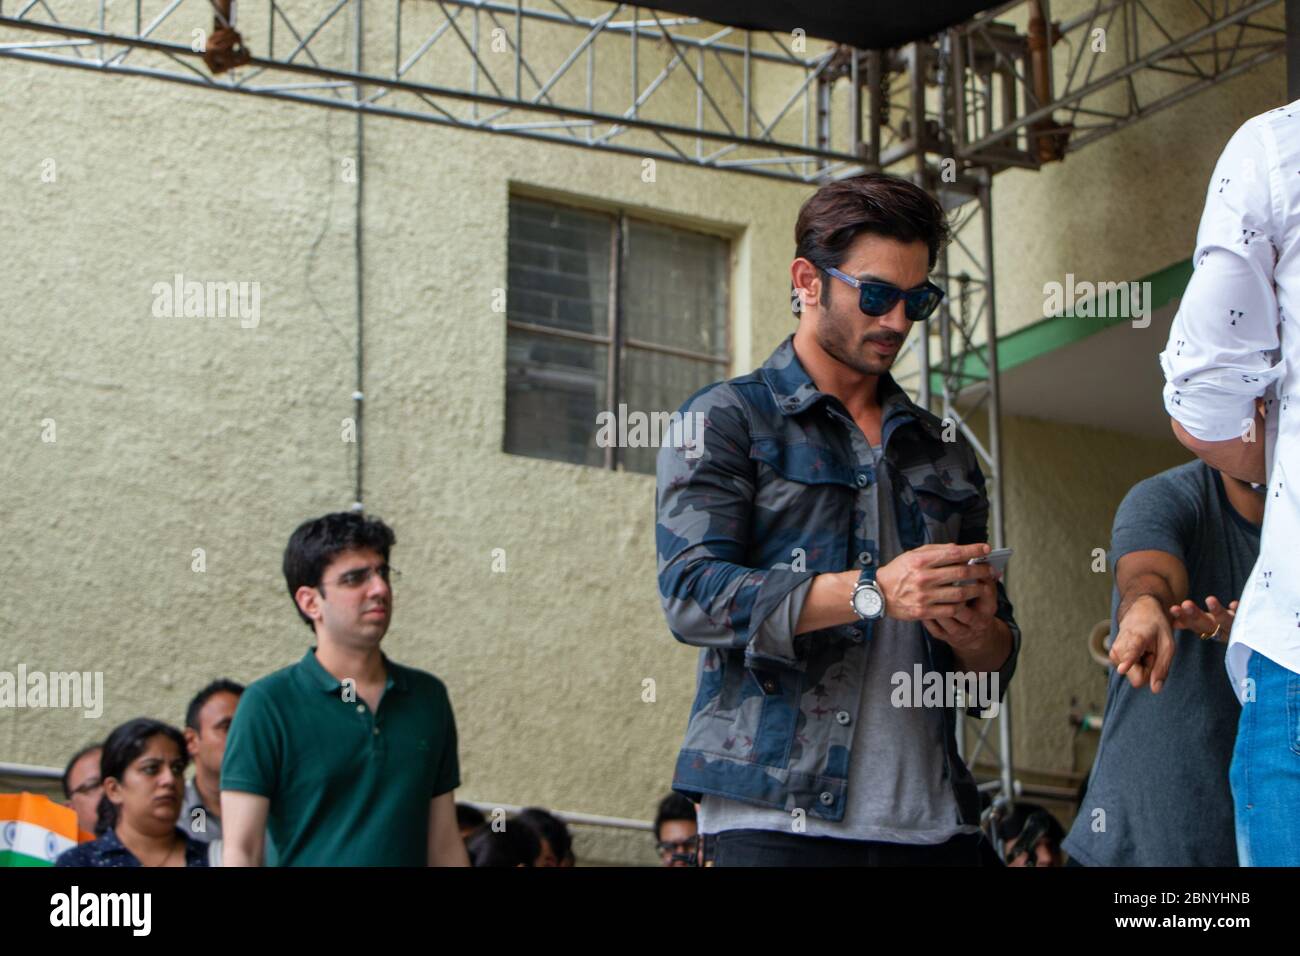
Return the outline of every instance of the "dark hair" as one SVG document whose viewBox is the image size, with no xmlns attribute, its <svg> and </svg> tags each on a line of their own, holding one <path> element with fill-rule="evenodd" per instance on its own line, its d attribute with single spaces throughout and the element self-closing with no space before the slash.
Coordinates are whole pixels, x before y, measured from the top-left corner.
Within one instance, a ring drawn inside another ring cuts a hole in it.
<svg viewBox="0 0 1300 956">
<path fill-rule="evenodd" d="M 82 748 L 72 755 L 65 767 L 62 777 L 62 788 L 66 799 L 70 799 L 72 795 L 70 785 L 70 775 L 75 764 L 87 755 L 103 748 L 101 743 L 93 743 Z"/>
<path fill-rule="evenodd" d="M 678 820 L 697 822 L 697 817 L 694 805 L 685 797 L 678 793 L 674 792 L 663 799 L 659 804 L 654 823 L 654 833 L 656 842 L 660 841 L 662 824 L 667 821 Z"/>
<path fill-rule="evenodd" d="M 825 274 L 825 269 L 842 265 L 849 246 L 860 233 L 869 233 L 905 242 L 922 241 L 927 245 L 929 270 L 934 270 L 940 249 L 951 239 L 951 230 L 942 206 L 935 198 L 906 179 L 884 173 L 866 173 L 827 183 L 803 203 L 795 227 L 795 258 L 805 258 Z M 823 281 L 822 303 L 829 302 L 829 281 Z"/>
<path fill-rule="evenodd" d="M 196 731 L 200 730 L 199 723 L 199 715 L 202 709 L 209 699 L 218 693 L 230 693 L 237 696 L 242 695 L 245 689 L 243 685 L 227 678 L 220 678 L 213 681 L 201 690 L 190 703 L 186 711 L 185 726 Z"/>
<path fill-rule="evenodd" d="M 458 828 L 476 828 L 486 823 L 486 817 L 480 810 L 468 804 L 456 803 L 455 808 Z"/>
<path fill-rule="evenodd" d="M 482 827 L 467 840 L 467 850 L 473 867 L 514 867 L 522 864 L 531 868 L 540 852 L 540 841 L 530 826 L 508 822 L 503 830 L 497 831 L 489 827 Z"/>
<path fill-rule="evenodd" d="M 1044 834 L 1054 846 L 1059 847 L 1065 836 L 1063 828 L 1053 815 L 1040 805 L 1027 802 L 1017 802 L 1012 812 L 1001 819 L 997 827 L 997 837 L 1004 842 L 1018 838 L 1032 817 L 1037 824 L 1044 827 Z"/>
<path fill-rule="evenodd" d="M 379 518 L 368 519 L 358 512 L 337 512 L 306 521 L 293 532 L 286 547 L 283 558 L 283 571 L 290 596 L 299 615 L 309 628 L 314 629 L 314 621 L 298 607 L 295 596 L 298 589 L 303 586 L 317 588 L 324 593 L 321 583 L 324 570 L 337 555 L 348 550 L 372 549 L 387 562 L 391 548 L 396 542 L 395 533 Z"/>
<path fill-rule="evenodd" d="M 535 807 L 527 807 L 516 814 L 515 819 L 534 830 L 537 835 L 549 843 L 558 860 L 562 861 L 571 855 L 572 837 L 565 823 L 543 808 Z"/>
<path fill-rule="evenodd" d="M 188 755 L 184 737 L 180 730 L 164 722 L 148 718 L 136 718 L 115 728 L 104 742 L 101 760 L 101 779 L 114 778 L 121 781 L 129 765 L 145 751 L 149 740 L 158 735 L 163 735 L 175 742 L 182 760 L 188 765 Z M 101 836 L 114 827 L 118 816 L 118 807 L 105 794 L 101 798 L 97 810 L 98 817 L 94 835 Z"/>
</svg>

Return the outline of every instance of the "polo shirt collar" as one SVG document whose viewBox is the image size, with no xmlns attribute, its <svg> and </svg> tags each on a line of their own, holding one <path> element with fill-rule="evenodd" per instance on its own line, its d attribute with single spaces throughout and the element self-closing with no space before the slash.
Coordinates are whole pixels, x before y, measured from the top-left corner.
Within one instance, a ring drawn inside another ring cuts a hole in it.
<svg viewBox="0 0 1300 956">
<path fill-rule="evenodd" d="M 337 694 L 342 686 L 342 682 L 327 671 L 319 661 L 316 655 L 316 646 L 311 646 L 298 664 L 298 669 L 310 685 L 330 694 Z M 401 667 L 393 663 L 381 651 L 381 655 L 387 676 L 385 690 L 396 689 L 403 691 L 408 689 L 407 679 Z"/>
<path fill-rule="evenodd" d="M 831 397 L 818 389 L 802 365 L 793 346 L 794 335 L 790 334 L 777 348 L 760 369 L 760 374 L 773 394 L 778 409 L 788 417 L 801 413 L 818 402 Z M 882 410 L 882 425 L 897 417 L 903 420 L 912 420 L 937 437 L 942 437 L 938 429 L 895 381 L 887 371 L 878 378 L 877 396 Z"/>
</svg>

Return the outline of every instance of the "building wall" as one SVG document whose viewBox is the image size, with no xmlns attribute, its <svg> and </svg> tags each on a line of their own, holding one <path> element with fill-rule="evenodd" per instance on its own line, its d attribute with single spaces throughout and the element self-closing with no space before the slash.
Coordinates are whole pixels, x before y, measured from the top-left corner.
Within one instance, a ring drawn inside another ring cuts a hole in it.
<svg viewBox="0 0 1300 956">
<path fill-rule="evenodd" d="M 103 716 L 29 709 L 0 714 L 0 760 L 58 766 L 74 748 L 141 713 L 181 722 L 188 697 L 216 675 L 248 681 L 298 659 L 312 640 L 291 607 L 278 566 L 285 540 L 301 519 L 352 505 L 356 446 L 340 438 L 355 384 L 353 201 L 354 117 L 340 113 L 0 60 L 0 221 L 7 225 L 0 310 L 0 376 L 8 413 L 0 418 L 0 507 L 11 546 L 0 553 L 0 669 L 103 671 Z M 667 784 L 694 690 L 695 653 L 667 634 L 654 585 L 653 478 L 503 455 L 505 325 L 491 298 L 506 283 L 506 205 L 512 187 L 579 197 L 734 234 L 734 370 L 757 365 L 794 325 L 787 306 L 791 229 L 805 187 L 660 163 L 650 184 L 638 159 L 391 121 L 365 123 L 365 505 L 398 531 L 393 563 L 403 571 L 387 652 L 446 680 L 459 721 L 463 798 L 649 819 Z M 1000 321 L 1012 328 L 1037 307 L 1034 286 L 1062 271 L 1139 274 L 1188 255 L 1210 165 L 1233 128 L 1279 91 L 1280 67 L 1237 79 L 1039 173 L 1003 173 L 995 186 Z M 1186 458 L 1173 443 L 1157 446 L 1113 433 L 1014 419 L 1006 423 L 1008 541 L 1018 548 L 1010 583 L 1026 638 L 1014 711 L 1018 751 L 1029 764 L 1069 769 L 1068 696 L 1094 700 L 1101 672 L 1085 658 L 1081 635 L 1107 611 L 1108 582 L 1087 570 L 1090 548 L 1106 545 L 1113 508 L 1133 481 Z M 174 277 L 259 282 L 261 320 L 155 318 L 153 287 Z M 645 862 L 648 838 L 583 831 L 585 858 Z M 495 548 L 505 549 L 507 571 L 492 572 Z M 1157 142 L 1168 165 L 1146 161 Z"/>
<path fill-rule="evenodd" d="M 1011 696 L 1014 758 L 1019 765 L 1056 772 L 1087 771 L 1089 767 L 1075 753 L 1074 729 L 1067 718 L 1073 700 L 1088 712 L 1100 714 L 1104 705 L 1107 671 L 1091 660 L 1086 641 L 1094 625 L 1110 616 L 1113 566 L 1104 558 L 1105 573 L 1097 573 L 1095 549 L 1109 550 L 1113 514 L 1126 493 L 1138 480 L 1190 460 L 1190 454 L 1174 441 L 1152 442 L 1117 432 L 1011 416 L 1003 421 L 1004 465 L 1006 472 L 1006 543 L 1016 551 L 1008 569 L 1007 586 L 1022 633 L 1022 648 Z"/>
<path fill-rule="evenodd" d="M 8 454 L 1 494 L 7 527 L 27 544 L 0 557 L 11 585 L 0 600 L 5 669 L 103 670 L 106 702 L 98 721 L 59 711 L 8 711 L 0 722 L 0 751 L 8 761 L 58 765 L 72 749 L 142 712 L 179 722 L 190 695 L 219 674 L 247 681 L 298 659 L 311 642 L 286 593 L 278 565 L 287 536 L 302 519 L 352 505 L 356 446 L 340 439 L 355 383 L 353 186 L 343 180 L 344 161 L 355 157 L 353 116 L 4 61 L 0 145 L 3 219 L 21 227 L 7 245 L 2 369 L 9 409 L 0 430 Z M 492 295 L 506 284 L 506 208 L 512 187 L 614 203 L 651 216 L 735 233 L 736 369 L 747 368 L 792 327 L 786 275 L 794 210 L 808 189 L 751 177 L 717 175 L 661 163 L 648 183 L 639 160 L 398 122 L 367 121 L 365 164 L 365 505 L 397 529 L 393 563 L 403 572 L 386 649 L 397 660 L 431 670 L 447 681 L 460 725 L 463 797 L 649 819 L 667 784 L 694 689 L 695 654 L 666 633 L 654 578 L 654 478 L 503 454 L 505 327 Z M 152 287 L 184 278 L 257 281 L 261 288 L 261 320 L 154 318 Z M 56 181 L 41 181 L 44 160 L 55 160 Z M 506 573 L 492 571 L 496 548 L 505 549 Z M 55 443 L 42 442 L 43 420 L 54 420 Z M 194 548 L 204 549 L 206 571 L 193 571 Z M 643 702 L 644 680 L 654 680 L 654 703 Z"/>
</svg>

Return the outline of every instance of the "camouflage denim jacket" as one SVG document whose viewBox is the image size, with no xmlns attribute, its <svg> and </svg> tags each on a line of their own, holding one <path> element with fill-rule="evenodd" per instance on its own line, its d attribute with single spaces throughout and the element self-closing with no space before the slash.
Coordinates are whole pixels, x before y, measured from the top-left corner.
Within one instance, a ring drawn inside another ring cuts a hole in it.
<svg viewBox="0 0 1300 956">
<path fill-rule="evenodd" d="M 696 801 L 704 793 L 841 821 L 846 808 L 846 784 L 870 621 L 797 635 L 793 632 L 814 575 L 860 568 L 881 558 L 870 526 L 855 526 L 854 514 L 876 514 L 875 465 L 867 440 L 839 400 L 818 390 L 796 356 L 790 336 L 756 372 L 706 387 L 681 406 L 682 423 L 697 421 L 694 442 L 688 423 L 659 451 L 657 475 L 657 568 L 661 599 L 670 629 L 679 641 L 700 647 L 696 692 L 672 787 Z M 883 457 L 894 475 L 894 508 L 904 551 L 929 543 L 986 541 L 988 505 L 982 475 L 971 446 L 960 434 L 945 443 L 940 419 L 913 403 L 888 374 L 880 376 Z M 973 779 L 956 751 L 955 708 L 945 707 L 945 764 L 964 823 L 978 820 L 978 797 Z M 997 616 L 1009 624 L 1015 646 L 998 675 L 1000 693 L 1010 682 L 1021 642 L 1004 587 L 999 581 Z M 925 670 L 946 673 L 955 669 L 951 647 L 926 635 Z"/>
</svg>

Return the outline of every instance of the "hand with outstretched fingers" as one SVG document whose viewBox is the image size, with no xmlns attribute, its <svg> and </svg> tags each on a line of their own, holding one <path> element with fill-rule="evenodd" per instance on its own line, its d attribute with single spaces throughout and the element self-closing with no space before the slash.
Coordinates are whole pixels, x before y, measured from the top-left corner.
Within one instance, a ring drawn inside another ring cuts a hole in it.
<svg viewBox="0 0 1300 956">
<path fill-rule="evenodd" d="M 1191 630 L 1204 639 L 1212 639 L 1227 642 L 1239 602 L 1234 600 L 1226 608 L 1213 595 L 1206 597 L 1206 608 L 1202 609 L 1189 599 L 1170 607 L 1174 627 Z"/>
</svg>

